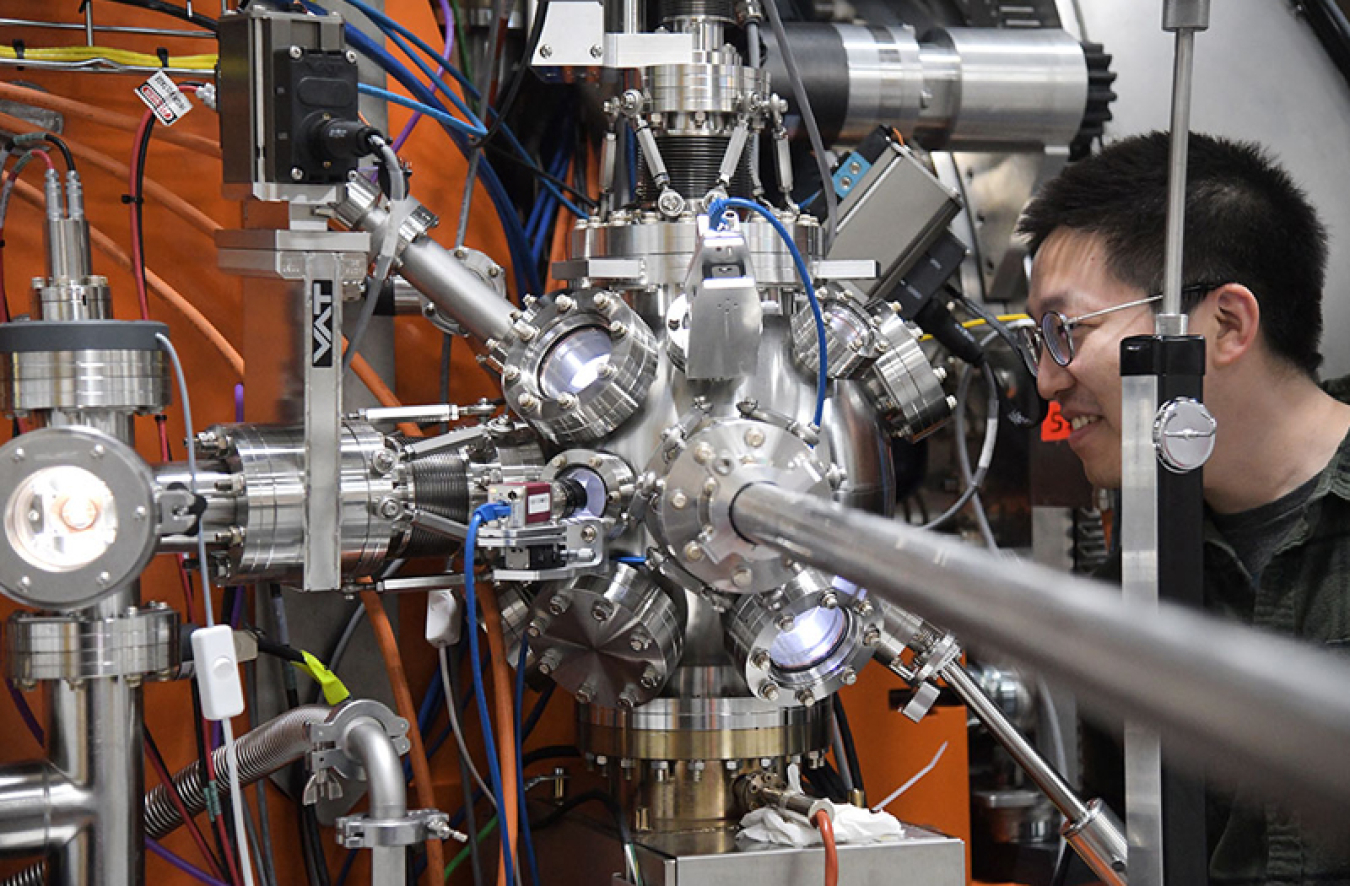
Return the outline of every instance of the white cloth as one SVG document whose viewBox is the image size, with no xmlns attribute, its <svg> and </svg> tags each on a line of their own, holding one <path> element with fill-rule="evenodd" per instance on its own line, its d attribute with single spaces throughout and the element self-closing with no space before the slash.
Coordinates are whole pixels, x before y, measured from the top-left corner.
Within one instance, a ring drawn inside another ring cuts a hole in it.
<svg viewBox="0 0 1350 886">
<path fill-rule="evenodd" d="M 742 818 L 737 839 L 782 845 L 801 846 L 821 844 L 820 832 L 802 816 L 796 813 L 766 807 L 751 812 Z M 895 817 L 885 812 L 875 812 L 844 804 L 836 806 L 833 826 L 836 843 L 869 843 L 903 838 L 903 827 Z"/>
</svg>

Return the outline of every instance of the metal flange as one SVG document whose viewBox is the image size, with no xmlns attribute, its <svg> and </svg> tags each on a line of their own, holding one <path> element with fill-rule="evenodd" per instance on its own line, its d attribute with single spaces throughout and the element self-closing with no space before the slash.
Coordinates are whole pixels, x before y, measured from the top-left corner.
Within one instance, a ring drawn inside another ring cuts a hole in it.
<svg viewBox="0 0 1350 886">
<path fill-rule="evenodd" d="M 74 683 L 101 678 L 121 678 L 134 681 L 146 679 L 174 679 L 180 666 L 179 614 L 160 602 L 110 618 L 92 618 L 75 615 L 32 615 L 20 612 L 11 617 L 5 631 L 8 672 L 21 684 L 50 680 L 63 680 Z"/>
</svg>

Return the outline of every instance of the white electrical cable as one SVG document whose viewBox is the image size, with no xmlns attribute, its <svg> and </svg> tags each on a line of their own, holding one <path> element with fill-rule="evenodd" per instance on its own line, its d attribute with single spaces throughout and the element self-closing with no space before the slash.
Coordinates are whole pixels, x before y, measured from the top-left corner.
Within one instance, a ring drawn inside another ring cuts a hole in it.
<svg viewBox="0 0 1350 886">
<path fill-rule="evenodd" d="M 220 720 L 229 771 L 229 784 L 239 864 L 244 886 L 255 886 L 250 853 L 245 837 L 244 799 L 238 773 L 238 761 L 231 721 L 228 717 Z M 156 338 L 173 365 L 182 402 L 190 483 L 193 494 L 197 495 L 197 464 L 195 454 L 195 442 L 189 394 L 184 371 L 178 353 L 167 336 L 156 333 Z M 215 622 L 204 535 L 199 524 L 197 535 L 198 561 L 207 626 L 214 626 Z"/>
<path fill-rule="evenodd" d="M 884 808 L 910 789 L 920 780 L 935 768 L 944 754 L 948 746 L 948 742 L 944 741 L 935 754 L 931 761 L 907 781 L 884 799 L 870 808 L 873 813 L 881 812 Z"/>
<path fill-rule="evenodd" d="M 455 741 L 469 771 L 479 788 L 495 810 L 496 802 L 494 793 L 488 786 L 477 769 L 467 749 L 459 719 L 455 698 L 449 678 L 449 662 L 446 647 L 439 647 L 438 652 L 440 659 L 440 669 L 449 721 Z M 469 622 L 467 629 L 474 630 L 477 626 Z"/>
</svg>

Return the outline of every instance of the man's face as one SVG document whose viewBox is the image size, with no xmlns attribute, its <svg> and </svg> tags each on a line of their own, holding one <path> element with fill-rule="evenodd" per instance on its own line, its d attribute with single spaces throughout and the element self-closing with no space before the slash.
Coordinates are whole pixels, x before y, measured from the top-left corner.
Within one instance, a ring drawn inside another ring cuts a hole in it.
<svg viewBox="0 0 1350 886">
<path fill-rule="evenodd" d="M 1153 332 L 1154 316 L 1149 306 L 1142 305 L 1078 323 L 1072 330 L 1074 354 L 1069 366 L 1061 368 L 1046 352 L 1041 355 L 1037 388 L 1044 398 L 1058 402 L 1065 419 L 1074 426 L 1068 444 L 1082 461 L 1089 481 L 1101 488 L 1119 488 L 1121 481 L 1121 383 L 1119 373 L 1119 346 L 1122 338 Z M 1098 236 L 1060 228 L 1046 238 L 1033 264 L 1027 311 L 1039 322 L 1044 314 L 1056 310 L 1069 319 L 1143 298 L 1147 293 L 1119 281 L 1108 271 L 1106 250 Z"/>
</svg>

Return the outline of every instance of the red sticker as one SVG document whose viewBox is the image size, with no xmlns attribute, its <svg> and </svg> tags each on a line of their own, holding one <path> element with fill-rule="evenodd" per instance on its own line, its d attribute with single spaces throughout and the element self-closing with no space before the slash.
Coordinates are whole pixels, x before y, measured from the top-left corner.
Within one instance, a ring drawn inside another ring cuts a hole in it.
<svg viewBox="0 0 1350 886">
<path fill-rule="evenodd" d="M 1061 410 L 1057 402 L 1051 400 L 1046 417 L 1041 426 L 1041 440 L 1045 442 L 1055 442 L 1065 440 L 1072 434 L 1072 426 L 1062 415 Z"/>
</svg>

